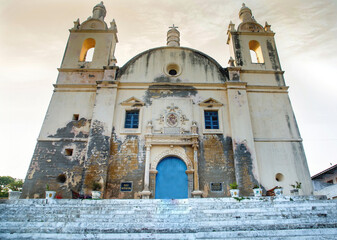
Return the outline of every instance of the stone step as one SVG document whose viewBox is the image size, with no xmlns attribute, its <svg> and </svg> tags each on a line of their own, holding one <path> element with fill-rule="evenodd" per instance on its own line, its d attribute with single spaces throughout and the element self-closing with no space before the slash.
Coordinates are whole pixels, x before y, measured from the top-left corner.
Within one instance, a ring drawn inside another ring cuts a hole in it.
<svg viewBox="0 0 337 240">
<path fill-rule="evenodd" d="M 0 204 L 0 209 L 11 209 L 15 210 L 21 207 L 36 209 L 40 208 L 42 209 L 48 206 L 48 208 L 53 209 L 64 209 L 64 206 L 68 207 L 72 207 L 72 209 L 87 210 L 85 209 L 106 210 L 113 210 L 118 209 L 122 210 L 133 209 L 149 210 L 153 211 L 154 208 L 156 211 L 183 210 L 192 208 L 196 208 L 199 210 L 214 210 L 237 209 L 263 208 L 286 209 L 298 209 L 309 210 L 313 208 L 326 208 L 331 207 L 332 203 L 327 202 L 319 203 L 305 203 L 297 202 L 267 203 L 267 204 L 258 202 L 254 203 L 241 203 L 231 204 L 226 206 L 221 203 L 214 203 L 211 205 L 196 205 L 192 204 L 176 205 L 169 205 L 165 204 L 159 205 L 140 205 L 142 204 L 135 205 L 135 204 L 128 206 L 120 205 L 116 204 L 112 205 L 105 205 L 98 201 L 94 204 L 88 204 L 84 202 L 79 202 L 78 205 L 68 200 L 59 200 L 53 203 L 34 205 L 19 204 L 14 203 L 6 206 Z M 334 203 L 335 207 L 337 206 L 337 203 Z"/>
<path fill-rule="evenodd" d="M 27 221 L 27 217 L 30 221 L 59 222 L 67 222 L 71 221 L 78 222 L 85 221 L 90 218 L 92 221 L 109 222 L 142 222 L 145 218 L 149 222 L 167 222 L 173 220 L 177 222 L 183 222 L 187 220 L 191 222 L 218 221 L 225 221 L 234 220 L 238 221 L 242 219 L 253 221 L 257 221 L 265 219 L 269 219 L 280 220 L 296 218 L 299 219 L 337 219 L 337 214 L 321 212 L 312 212 L 304 214 L 291 212 L 285 213 L 272 213 L 261 214 L 243 213 L 223 214 L 219 213 L 207 214 L 198 214 L 194 215 L 184 214 L 174 214 L 152 215 L 115 215 L 103 214 L 99 215 L 91 214 L 66 215 L 62 214 L 38 215 L 39 214 L 31 215 L 26 214 L 24 215 L 19 215 L 1 216 L 0 221 L 5 222 L 5 221 L 14 222 L 23 222 Z"/>
<path fill-rule="evenodd" d="M 28 214 L 34 213 L 38 211 L 44 212 L 46 214 L 56 214 L 60 213 L 71 214 L 77 213 L 82 214 L 92 213 L 97 214 L 105 213 L 114 214 L 132 214 L 136 213 L 157 214 L 164 212 L 175 214 L 185 214 L 190 212 L 215 213 L 231 213 L 246 212 L 263 213 L 271 211 L 278 212 L 296 212 L 319 211 L 330 211 L 337 210 L 337 205 L 330 205 L 332 204 L 324 206 L 297 207 L 289 207 L 265 206 L 250 208 L 236 208 L 236 206 L 232 206 L 232 208 L 220 208 L 216 209 L 212 208 L 193 208 L 193 207 L 181 209 L 177 208 L 167 209 L 145 208 L 139 207 L 135 208 L 130 206 L 129 208 L 121 208 L 117 207 L 113 208 L 104 208 L 98 209 L 94 207 L 89 206 L 81 208 L 74 208 L 71 206 L 53 207 L 55 206 L 33 207 L 26 208 L 23 206 L 16 206 L 16 208 L 6 208 L 4 209 L 0 208 L 0 213 L 3 214 L 9 213 L 12 214 L 17 214 L 23 211 Z"/>
<path fill-rule="evenodd" d="M 269 198 L 247 199 L 239 202 L 231 198 L 217 199 L 152 200 L 57 200 L 47 201 L 43 199 L 6 201 L 0 200 L 0 239 L 136 239 L 241 239 L 319 239 L 323 236 L 327 239 L 335 236 L 337 225 L 337 201 L 318 200 L 314 197 L 300 197 L 292 199 L 288 197 L 278 198 Z"/>
<path fill-rule="evenodd" d="M 192 222 L 215 221 L 224 221 L 245 219 L 248 220 L 257 220 L 270 219 L 279 220 L 296 218 L 297 219 L 337 219 L 337 212 L 331 213 L 319 211 L 313 211 L 308 213 L 292 212 L 280 213 L 270 212 L 265 214 L 245 213 L 236 213 L 226 214 L 222 213 L 202 214 L 201 213 L 195 214 L 164 214 L 160 215 L 142 214 L 127 215 L 119 214 L 121 215 L 107 214 L 46 214 L 42 213 L 36 214 L 26 214 L 0 215 L 0 221 L 3 222 L 7 221 L 24 222 L 28 219 L 31 221 L 45 221 L 56 222 L 58 221 L 63 222 L 72 221 L 79 222 L 90 218 L 93 221 L 100 221 L 104 222 L 108 221 L 119 222 L 138 222 L 144 219 L 148 219 L 149 222 L 159 222 L 175 220 L 178 222 L 182 222 L 187 219 Z"/>
<path fill-rule="evenodd" d="M 244 213 L 222 214 L 195 214 L 197 215 L 189 214 L 174 214 L 152 215 L 115 215 L 103 214 L 99 215 L 91 214 L 79 214 L 71 215 L 57 214 L 41 215 L 37 214 L 33 215 L 26 214 L 22 215 L 16 215 L 0 216 L 0 222 L 26 222 L 28 218 L 32 222 L 37 222 L 41 221 L 46 222 L 70 222 L 68 221 L 78 222 L 87 221 L 89 218 L 91 221 L 106 222 L 127 223 L 140 222 L 147 218 L 147 222 L 168 222 L 172 221 L 181 222 L 188 221 L 196 223 L 207 221 L 229 221 L 233 220 L 238 221 L 243 220 L 256 221 L 273 219 L 274 220 L 299 219 L 309 219 L 313 220 L 317 219 L 320 221 L 332 220 L 337 219 L 337 213 L 311 212 L 305 214 L 301 213 L 295 213 L 291 212 L 285 213 L 277 213 L 271 212 L 269 213 L 256 215 L 251 213 L 248 214 Z"/>
<path fill-rule="evenodd" d="M 92 233 L 102 233 L 145 232 L 143 233 L 156 231 L 165 232 L 195 232 L 200 231 L 204 232 L 225 231 L 241 231 L 248 230 L 250 231 L 265 230 L 300 229 L 307 228 L 315 229 L 320 228 L 337 228 L 337 222 L 327 221 L 322 221 L 309 219 L 305 220 L 301 219 L 288 219 L 281 222 L 273 220 L 264 220 L 252 222 L 248 220 L 240 221 L 227 221 L 223 222 L 219 221 L 208 221 L 196 223 L 192 222 L 179 223 L 175 222 L 149 222 L 127 223 L 103 222 L 94 222 L 92 221 L 82 222 L 10 222 L 0 223 L 0 232 L 15 233 L 35 232 L 46 233 L 75 233 L 79 232 Z"/>
<path fill-rule="evenodd" d="M 176 239 L 185 240 L 204 239 L 243 239 L 247 240 L 262 239 L 278 239 L 293 240 L 297 239 L 304 240 L 336 239 L 337 232 L 337 228 L 333 228 L 331 229 L 309 229 L 289 230 L 259 231 L 254 232 L 250 231 L 215 232 L 182 233 L 155 233 L 157 232 L 149 233 L 116 233 L 118 234 L 110 233 L 101 234 L 99 233 L 95 234 L 87 233 L 67 234 L 61 233 L 57 234 L 51 233 L 24 233 L 15 235 L 8 233 L 0 233 L 0 239 L 6 240 L 9 239 L 22 239 L 20 240 L 37 239 L 51 240 L 60 239 L 64 240 L 83 239 L 89 240 L 93 239 L 97 240 L 110 239 Z"/>
<path fill-rule="evenodd" d="M 337 203 L 335 204 L 318 205 L 291 207 L 285 206 L 283 207 L 271 205 L 267 206 L 260 205 L 254 205 L 254 207 L 246 208 L 241 207 L 243 206 L 234 206 L 234 205 L 230 208 L 205 208 L 193 207 L 181 208 L 177 207 L 168 209 L 164 208 L 154 208 L 138 206 L 136 207 L 131 206 L 127 208 L 123 208 L 116 206 L 112 208 L 102 206 L 100 207 L 90 205 L 81 207 L 74 207 L 71 205 L 63 205 L 59 206 L 53 205 L 46 205 L 38 207 L 28 207 L 20 205 L 15 205 L 15 207 L 10 207 L 0 206 L 0 213 L 4 213 L 8 212 L 13 213 L 21 213 L 23 210 L 27 213 L 32 213 L 38 211 L 42 211 L 46 213 L 89 213 L 87 212 L 117 214 L 122 213 L 130 213 L 132 214 L 136 212 L 155 213 L 167 212 L 172 213 L 200 212 L 210 213 L 221 212 L 225 213 L 238 212 L 260 212 L 260 213 L 272 211 L 279 212 L 303 211 L 332 210 L 330 211 L 337 210 Z"/>
</svg>

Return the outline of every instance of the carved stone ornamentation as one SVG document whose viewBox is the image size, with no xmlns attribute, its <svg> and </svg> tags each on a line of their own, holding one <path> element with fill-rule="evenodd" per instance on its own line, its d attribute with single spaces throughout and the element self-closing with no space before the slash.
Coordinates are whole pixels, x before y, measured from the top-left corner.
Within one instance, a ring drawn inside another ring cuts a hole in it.
<svg viewBox="0 0 337 240">
<path fill-rule="evenodd" d="M 151 164 L 151 170 L 156 170 L 157 166 L 160 161 L 166 157 L 171 156 L 175 156 L 179 158 L 184 161 L 186 165 L 188 170 L 193 170 L 193 164 L 191 160 L 186 154 L 186 152 L 181 148 L 170 148 L 170 149 L 163 152 L 156 156 L 154 160 Z"/>
<path fill-rule="evenodd" d="M 181 127 L 186 124 L 186 122 L 190 120 L 184 115 L 179 107 L 174 105 L 174 103 L 170 104 L 172 105 L 166 107 L 166 108 L 162 113 L 157 121 L 158 121 L 159 125 L 161 125 L 164 131 L 160 131 L 162 132 L 173 133 L 171 132 L 179 133 L 183 133 L 186 131 Z M 168 129 L 173 128 L 178 129 L 175 131 L 171 131 Z"/>
</svg>

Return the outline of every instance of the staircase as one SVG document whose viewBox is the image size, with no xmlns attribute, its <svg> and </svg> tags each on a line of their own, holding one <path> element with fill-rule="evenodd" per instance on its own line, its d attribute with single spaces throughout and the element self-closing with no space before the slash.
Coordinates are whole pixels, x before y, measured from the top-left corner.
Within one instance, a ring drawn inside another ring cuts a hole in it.
<svg viewBox="0 0 337 240">
<path fill-rule="evenodd" d="M 305 196 L 293 197 L 285 196 L 283 197 L 265 197 L 244 199 L 240 201 L 230 198 L 215 198 L 172 200 L 69 200 L 65 199 L 55 200 L 34 199 L 26 200 L 0 200 L 0 239 L 60 239 L 64 240 L 71 239 L 316 239 L 337 239 L 337 201 L 331 200 L 325 200 L 321 197 Z"/>
</svg>

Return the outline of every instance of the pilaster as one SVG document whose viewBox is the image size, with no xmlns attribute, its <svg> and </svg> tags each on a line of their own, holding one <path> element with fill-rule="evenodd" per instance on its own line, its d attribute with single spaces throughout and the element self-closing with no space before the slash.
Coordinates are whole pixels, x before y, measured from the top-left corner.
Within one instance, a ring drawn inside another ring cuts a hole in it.
<svg viewBox="0 0 337 240">
<path fill-rule="evenodd" d="M 236 180 L 243 195 L 247 196 L 251 194 L 251 190 L 254 184 L 258 184 L 259 180 L 259 175 L 254 140 L 249 108 L 246 87 L 247 83 L 241 82 L 228 82 L 226 83 L 228 99 L 228 105 L 230 118 L 233 146 L 234 160 Z"/>
<path fill-rule="evenodd" d="M 143 199 L 149 199 L 149 198 L 151 194 L 149 186 L 150 184 L 150 158 L 151 144 L 147 143 L 146 146 L 146 152 L 145 165 L 144 182 L 144 189 L 141 193 Z"/>
<path fill-rule="evenodd" d="M 117 90 L 117 83 L 114 81 L 110 81 L 105 78 L 101 81 L 97 81 L 97 89 L 95 102 L 95 106 L 93 112 L 90 129 L 84 166 L 84 182 L 82 185 L 82 191 L 85 193 L 90 193 L 93 182 L 99 182 L 102 186 L 101 191 L 104 193 L 107 174 L 108 163 L 110 155 L 110 145 L 113 126 L 113 122 Z"/>
</svg>

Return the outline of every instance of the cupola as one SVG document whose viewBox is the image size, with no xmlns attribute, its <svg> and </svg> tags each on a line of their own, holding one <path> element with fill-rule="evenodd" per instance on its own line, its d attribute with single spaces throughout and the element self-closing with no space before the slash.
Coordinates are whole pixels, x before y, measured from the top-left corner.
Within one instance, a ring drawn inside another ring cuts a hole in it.
<svg viewBox="0 0 337 240">
<path fill-rule="evenodd" d="M 106 15 L 106 11 L 105 7 L 103 3 L 103 1 L 102 1 L 93 8 L 93 14 L 92 18 L 96 19 L 100 19 L 104 20 L 104 18 Z"/>
<path fill-rule="evenodd" d="M 168 27 L 170 28 L 168 32 L 167 33 L 167 46 L 179 47 L 180 45 L 180 33 L 177 29 L 178 27 L 173 24 L 173 26 L 172 27 Z"/>
</svg>

